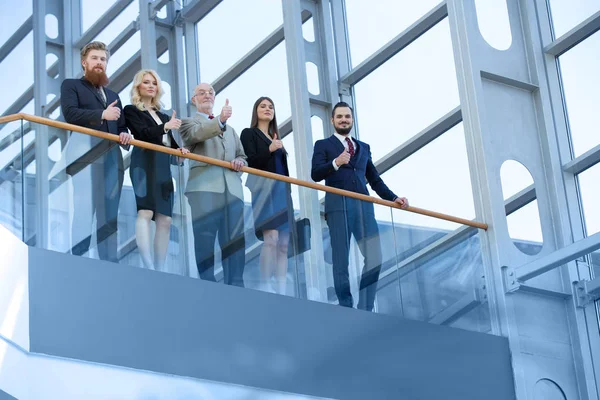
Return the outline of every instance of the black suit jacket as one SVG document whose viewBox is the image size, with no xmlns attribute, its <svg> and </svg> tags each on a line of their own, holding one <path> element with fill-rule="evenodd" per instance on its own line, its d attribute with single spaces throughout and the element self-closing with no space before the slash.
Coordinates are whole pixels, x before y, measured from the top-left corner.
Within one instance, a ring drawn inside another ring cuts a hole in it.
<svg viewBox="0 0 600 400">
<path fill-rule="evenodd" d="M 332 164 L 333 160 L 339 156 L 344 150 L 344 146 L 336 136 L 331 137 L 317 141 L 314 147 L 311 176 L 315 183 L 325 179 L 325 185 L 362 194 L 369 195 L 366 183 L 383 199 L 393 201 L 397 196 L 389 189 L 380 176 L 373 163 L 369 145 L 363 142 L 354 139 L 358 145 L 354 157 L 351 158 L 350 163 L 343 165 L 336 171 Z M 343 196 L 327 193 L 325 199 L 325 212 L 345 210 L 345 201 Z M 373 203 L 368 203 L 371 208 Z"/>
<path fill-rule="evenodd" d="M 90 82 L 83 78 L 79 79 L 68 79 L 64 80 L 61 86 L 61 103 L 62 113 L 66 122 L 84 127 L 115 134 L 127 131 L 124 115 L 123 112 L 117 121 L 110 121 L 102 120 L 101 116 L 105 108 L 100 95 Z M 107 106 L 117 100 L 116 106 L 123 109 L 118 94 L 109 89 L 104 88 L 107 99 Z"/>
<path fill-rule="evenodd" d="M 270 152 L 269 147 L 272 141 L 264 135 L 264 133 L 257 128 L 246 128 L 241 132 L 240 139 L 246 155 L 249 167 L 275 173 L 276 170 L 274 153 Z M 245 185 L 252 191 L 256 188 L 260 180 L 258 176 L 249 174 Z M 284 174 L 289 177 L 289 171 L 287 161 L 287 154 L 284 150 L 283 155 Z"/>
<path fill-rule="evenodd" d="M 124 108 L 124 114 L 127 127 L 129 128 L 135 139 L 144 141 L 158 145 L 163 145 L 162 141 L 162 137 L 164 134 L 164 124 L 169 121 L 170 117 L 162 112 L 157 111 L 157 114 L 163 123 L 159 125 L 150 114 L 148 111 L 142 111 L 133 105 L 129 105 Z M 171 144 L 171 148 L 177 149 L 178 145 L 173 136 L 170 130 L 168 132 Z"/>
</svg>

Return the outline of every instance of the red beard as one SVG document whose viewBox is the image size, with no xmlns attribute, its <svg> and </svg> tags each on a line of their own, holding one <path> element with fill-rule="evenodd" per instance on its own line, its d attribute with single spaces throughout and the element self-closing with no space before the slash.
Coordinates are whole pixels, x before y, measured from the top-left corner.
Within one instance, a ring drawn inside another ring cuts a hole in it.
<svg viewBox="0 0 600 400">
<path fill-rule="evenodd" d="M 109 79 L 106 74 L 104 70 L 100 71 L 96 71 L 96 70 L 92 68 L 91 70 L 86 70 L 85 75 L 85 79 L 87 80 L 93 85 L 97 87 L 103 87 L 108 85 L 109 81 Z"/>
</svg>

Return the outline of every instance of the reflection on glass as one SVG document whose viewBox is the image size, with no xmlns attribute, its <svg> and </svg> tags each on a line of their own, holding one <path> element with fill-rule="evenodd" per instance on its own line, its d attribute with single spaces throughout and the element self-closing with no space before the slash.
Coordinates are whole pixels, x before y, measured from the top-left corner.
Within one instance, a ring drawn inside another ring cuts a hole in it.
<svg viewBox="0 0 600 400">
<path fill-rule="evenodd" d="M 19 238 L 23 238 L 23 224 L 24 204 L 23 189 L 24 177 L 23 170 L 19 162 L 15 162 L 21 153 L 22 121 L 13 121 L 15 122 L 0 125 L 0 135 L 3 139 L 0 144 L 0 224 L 7 228 L 12 233 Z M 10 155 L 16 152 L 8 147 L 18 148 L 17 153 L 12 156 Z"/>
<path fill-rule="evenodd" d="M 390 188 L 396 193 L 408 198 L 411 204 L 416 204 L 420 207 L 469 219 L 473 219 L 475 215 L 470 175 L 463 128 L 464 124 L 460 123 L 412 155 L 384 173 L 383 177 Z M 427 217 L 412 213 L 406 213 L 403 220 L 414 226 L 447 230 L 455 230 L 459 225 L 451 222 Z"/>
<path fill-rule="evenodd" d="M 389 214 L 390 208 L 337 195 L 329 194 L 326 200 L 326 220 L 330 241 L 325 260 L 329 259 L 329 250 L 331 255 L 333 287 L 339 305 L 369 311 L 374 311 L 376 302 L 381 302 L 382 311 L 392 313 L 397 302 L 398 290 L 383 290 L 380 295 L 379 290 L 384 289 L 386 285 L 379 288 L 380 275 L 383 266 L 393 268 L 393 261 L 396 257 L 394 238 L 389 222 L 380 223 L 375 217 L 374 207 L 386 208 Z"/>
<path fill-rule="evenodd" d="M 283 23 L 281 1 L 263 0 L 256 0 L 251 2 L 246 0 L 227 0 L 218 4 L 213 10 L 198 23 L 197 28 L 199 47 L 199 54 L 206 56 L 200 58 L 200 72 L 201 80 L 205 82 L 213 82 L 217 78 L 275 30 Z M 226 44 L 226 50 L 219 48 L 220 44 Z M 280 64 L 274 64 L 279 69 L 286 69 Z M 269 93 L 263 92 L 255 92 L 254 96 Z M 223 21 L 228 21 L 225 27 Z M 261 11 L 257 15 L 257 10 Z M 214 39 L 218 37 L 218 42 Z"/>
<path fill-rule="evenodd" d="M 416 2 L 412 0 L 383 0 L 370 2 L 362 0 L 346 0 L 346 11 L 348 23 L 349 39 L 353 66 L 358 65 L 381 47 L 439 4 L 440 0 L 424 0 Z"/>
<path fill-rule="evenodd" d="M 26 168 L 27 173 L 25 223 L 28 228 L 24 239 L 31 245 L 35 245 L 35 238 L 40 228 L 48 231 L 48 249 L 93 258 L 97 258 L 133 266 L 142 266 L 135 238 L 135 227 L 137 212 L 134 192 L 131 186 L 120 186 L 124 175 L 129 175 L 130 153 L 121 158 L 121 151 L 118 144 L 75 132 L 69 132 L 36 124 L 29 124 L 32 131 L 26 137 L 39 129 L 46 129 L 51 143 L 59 137 L 67 142 L 50 163 L 48 207 L 47 211 L 48 223 L 47 227 L 39 227 L 36 218 L 36 182 L 35 157 L 24 157 L 28 164 Z M 167 254 L 166 271 L 180 273 L 185 266 L 184 252 L 180 251 L 182 221 L 179 192 L 175 191 L 173 220 Z M 171 165 L 177 188 L 182 173 L 177 165 Z M 114 170 L 107 167 L 114 164 Z"/>
<path fill-rule="evenodd" d="M 343 204 L 340 209 L 330 206 L 325 219 L 321 212 L 300 219 L 301 202 L 289 204 L 289 196 L 285 203 L 285 224 L 290 236 L 285 258 L 287 268 L 282 283 L 286 295 L 323 301 L 381 313 L 481 331 L 488 331 L 484 296 L 480 291 L 481 269 L 478 238 L 474 231 L 459 236 L 455 243 L 442 249 L 435 247 L 435 241 L 451 233 L 444 229 L 412 225 L 407 218 L 408 212 L 345 197 L 337 196 L 336 204 Z M 203 168 L 201 186 L 214 184 L 215 177 L 228 175 L 239 188 L 234 192 L 193 191 L 195 173 L 190 173 L 191 180 L 182 181 L 183 169 L 176 163 L 170 165 L 175 193 L 167 261 L 163 271 L 186 275 L 190 270 L 196 278 L 199 264 L 201 273 L 212 273 L 212 280 L 265 290 L 265 277 L 261 272 L 261 250 L 266 242 L 258 238 L 266 220 L 279 218 L 273 203 L 282 199 L 274 189 L 278 183 L 267 178 L 260 179 L 264 190 L 252 190 L 249 197 L 241 193 L 242 174 L 193 161 L 192 168 Z M 106 157 L 119 150 L 119 144 L 91 138 L 87 135 L 48 129 L 49 137 L 69 137 L 66 145 L 51 164 L 49 173 L 48 226 L 38 228 L 33 220 L 31 238 L 42 228 L 49 231 L 49 249 L 70 254 L 83 240 L 89 243 L 81 257 L 101 258 L 116 242 L 116 253 L 110 261 L 137 267 L 142 267 L 135 228 L 137 212 L 135 196 L 140 194 L 139 182 L 121 187 L 118 203 L 113 199 L 119 189 L 113 182 L 136 166 L 133 152 L 125 153 L 116 177 L 105 168 Z M 32 176 L 31 195 L 35 197 L 35 157 L 24 157 L 28 161 L 26 171 Z M 4 182 L 0 185 L 0 195 L 17 199 L 18 189 Z M 117 206 L 117 228 L 110 226 L 106 212 Z M 204 228 L 218 226 L 230 234 L 208 233 Z M 311 233 L 324 245 L 318 251 L 311 246 Z M 317 197 L 312 189 L 301 189 L 305 192 L 300 200 Z M 47 128 L 32 123 L 30 135 Z M 19 206 L 13 200 L 10 211 Z M 2 207 L 0 215 L 4 219 L 6 211 Z M 32 216 L 36 198 L 32 197 Z M 18 221 L 8 221 L 17 228 Z M 188 195 L 182 198 L 185 187 Z"/>
<path fill-rule="evenodd" d="M 460 104 L 448 21 L 445 19 L 361 81 L 355 87 L 355 97 L 359 139 L 370 142 L 373 160 L 379 159 L 434 122 Z M 381 115 L 391 116 L 386 127 L 382 128 Z"/>
<path fill-rule="evenodd" d="M 559 0 L 549 0 L 550 9 L 555 37 L 558 38 L 592 15 L 600 9 L 600 0 L 573 0 L 569 1 Z"/>
<path fill-rule="evenodd" d="M 596 133 L 597 129 L 597 102 L 593 100 L 600 90 L 600 76 L 598 72 L 600 68 L 600 57 L 596 56 L 600 53 L 600 32 L 593 35 L 558 58 L 559 59 L 565 100 L 574 156 L 577 157 L 600 143 L 600 139 Z"/>
<path fill-rule="evenodd" d="M 444 324 L 481 332 L 490 332 L 490 319 L 484 292 L 483 269 L 479 239 L 476 228 L 460 235 L 455 235 L 456 239 L 448 244 L 440 245 L 439 239 L 453 233 L 442 230 L 436 232 L 405 223 L 405 211 L 394 209 L 392 213 L 397 255 L 397 283 L 400 289 L 400 315 L 406 318 L 438 324 Z"/>
</svg>

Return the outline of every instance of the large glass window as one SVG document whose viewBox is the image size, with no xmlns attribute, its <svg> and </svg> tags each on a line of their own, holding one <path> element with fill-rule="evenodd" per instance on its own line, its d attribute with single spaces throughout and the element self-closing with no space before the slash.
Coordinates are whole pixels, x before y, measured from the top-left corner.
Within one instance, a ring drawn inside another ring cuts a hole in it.
<svg viewBox="0 0 600 400">
<path fill-rule="evenodd" d="M 19 3 L 18 7 L 12 7 L 4 9 L 0 20 L 2 25 L 2 29 L 0 32 L 0 46 L 4 45 L 6 42 L 17 30 L 32 14 L 32 1 L 27 1 Z"/>
<path fill-rule="evenodd" d="M 353 67 L 358 65 L 381 47 L 415 22 L 441 2 L 437 0 L 381 0 L 375 1 L 353 0 L 346 0 L 346 7 L 350 47 Z"/>
<path fill-rule="evenodd" d="M 269 35 L 278 27 L 282 25 L 283 21 L 281 1 L 265 0 L 228 0 L 222 2 L 200 21 L 197 26 L 200 60 L 200 79 L 204 82 L 212 82 Z M 257 18 L 248 18 L 249 15 L 257 16 Z M 280 64 L 273 64 L 279 68 Z"/>
<path fill-rule="evenodd" d="M 600 0 L 571 0 L 567 1 L 563 0 L 549 0 L 555 37 L 559 37 L 573 28 L 596 12 L 600 10 Z"/>
<path fill-rule="evenodd" d="M 92 26 L 97 20 L 101 16 L 115 4 L 116 0 L 107 0 L 103 1 L 89 0 L 81 0 L 81 12 L 82 32 L 84 32 Z M 138 5 L 137 1 L 132 2 L 136 5 Z"/>
<path fill-rule="evenodd" d="M 33 33 L 29 33 L 20 43 L 0 64 L 0 85 L 3 89 L 3 94 L 0 98 L 0 110 L 2 113 L 16 101 L 34 82 L 34 66 L 33 62 L 23 62 L 23 60 L 31 60 L 33 52 Z M 15 77 L 18 70 L 18 78 Z"/>
<path fill-rule="evenodd" d="M 274 101 L 278 123 L 282 123 L 291 116 L 291 112 L 287 66 L 285 51 L 285 43 L 284 41 L 217 95 L 214 113 L 218 114 L 226 99 L 229 99 L 233 110 L 232 116 L 227 123 L 239 132 L 250 125 L 253 103 L 261 96 L 268 96 Z M 271 68 L 276 64 L 279 68 Z"/>
<path fill-rule="evenodd" d="M 600 137 L 597 133 L 598 129 L 598 106 L 597 95 L 600 91 L 600 56 L 600 33 L 596 33 L 563 55 L 559 57 L 566 106 L 572 141 L 574 155 L 578 156 L 600 143 Z"/>
<path fill-rule="evenodd" d="M 379 159 L 459 105 L 459 98 L 449 25 L 447 19 L 438 24 L 409 46 L 392 58 L 355 86 L 356 116 L 360 139 L 369 143 L 374 161 Z"/>
<path fill-rule="evenodd" d="M 474 218 L 475 214 L 466 148 L 463 127 L 461 123 L 383 174 L 382 176 L 387 185 L 396 195 L 407 197 L 410 203 L 419 207 L 470 219 Z M 404 212 L 402 216 L 402 222 L 414 226 L 420 226 L 428 228 L 434 228 L 439 231 L 447 231 L 459 228 L 457 224 L 412 213 Z M 382 214 L 379 218 L 386 218 Z"/>
<path fill-rule="evenodd" d="M 587 236 L 600 232 L 600 207 L 598 206 L 600 203 L 600 192 L 598 189 L 598 183 L 600 179 L 600 164 L 596 164 L 596 165 L 578 175 L 579 186 L 586 228 L 586 232 Z"/>
</svg>

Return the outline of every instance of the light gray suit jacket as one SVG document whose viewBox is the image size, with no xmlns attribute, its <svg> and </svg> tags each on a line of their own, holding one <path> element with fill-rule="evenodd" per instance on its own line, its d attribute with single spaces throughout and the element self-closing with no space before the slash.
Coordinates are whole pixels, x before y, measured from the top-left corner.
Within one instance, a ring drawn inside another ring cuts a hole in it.
<svg viewBox="0 0 600 400">
<path fill-rule="evenodd" d="M 225 125 L 224 130 L 221 129 L 217 118 L 211 120 L 200 114 L 196 114 L 193 118 L 183 118 L 179 131 L 184 144 L 192 153 L 229 162 L 235 159 L 241 159 L 247 167 L 246 156 L 238 135 L 229 125 Z M 243 200 L 243 190 L 241 180 L 242 173 L 233 170 L 212 165 L 203 162 L 191 161 L 190 166 L 190 172 L 185 193 L 198 192 L 205 192 L 224 193 L 226 188 L 233 195 Z"/>
</svg>

